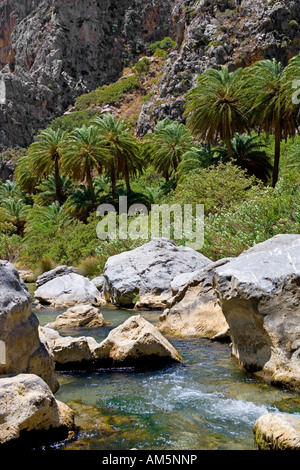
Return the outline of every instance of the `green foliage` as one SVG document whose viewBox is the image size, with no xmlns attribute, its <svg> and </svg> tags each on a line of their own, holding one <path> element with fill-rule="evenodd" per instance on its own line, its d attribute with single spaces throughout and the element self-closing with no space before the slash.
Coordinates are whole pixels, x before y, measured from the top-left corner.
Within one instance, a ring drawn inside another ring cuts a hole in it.
<svg viewBox="0 0 300 470">
<path fill-rule="evenodd" d="M 221 210 L 229 208 L 231 204 L 245 200 L 249 197 L 250 189 L 255 183 L 255 177 L 247 177 L 245 172 L 230 162 L 228 163 L 222 163 L 219 165 L 200 170 L 194 174 L 188 173 L 185 177 L 180 180 L 174 193 L 169 196 L 167 202 L 171 203 L 190 204 L 204 204 L 205 214 L 215 213 Z"/>
<path fill-rule="evenodd" d="M 152 55 L 160 57 L 165 55 L 173 48 L 177 46 L 177 43 L 170 37 L 165 37 L 163 40 L 155 42 L 149 46 L 149 51 Z"/>
<path fill-rule="evenodd" d="M 81 96 L 76 100 L 75 107 L 77 111 L 83 110 L 92 106 L 98 106 L 106 104 L 114 105 L 119 103 L 125 94 L 131 91 L 140 87 L 138 79 L 136 75 L 132 75 L 122 79 L 117 82 L 107 86 L 103 86 L 94 90 L 87 94 Z"/>
<path fill-rule="evenodd" d="M 299 176 L 288 172 L 278 183 L 275 189 L 258 187 L 253 190 L 251 197 L 239 204 L 233 204 L 229 210 L 222 210 L 218 213 L 212 214 L 207 216 L 205 222 L 205 244 L 202 252 L 211 259 L 215 260 L 229 256 L 237 256 L 243 251 L 280 233 L 300 234 L 300 183 Z"/>
<path fill-rule="evenodd" d="M 89 257 L 79 262 L 81 263 L 77 266 L 78 272 L 79 274 L 85 277 L 93 278 L 94 277 L 98 274 L 102 274 L 99 270 L 99 266 L 100 260 L 96 257 Z"/>
<path fill-rule="evenodd" d="M 98 115 L 98 111 L 93 109 L 82 109 L 84 110 L 72 112 L 61 117 L 54 119 L 49 126 L 54 130 L 58 130 L 59 129 L 68 133 L 72 132 L 75 128 L 79 128 L 83 126 L 89 126 L 91 119 Z"/>
<path fill-rule="evenodd" d="M 16 234 L 14 234 L 10 236 L 7 234 L 0 233 L 0 257 L 1 259 L 9 261 L 13 263 L 19 259 L 20 253 L 22 246 L 22 241 L 21 237 Z M 1 227 L 1 222 L 0 225 Z"/>
<path fill-rule="evenodd" d="M 22 250 L 20 254 L 20 262 L 33 269 L 37 267 L 42 258 L 51 258 L 57 265 L 60 264 L 74 265 L 79 264 L 81 260 L 90 256 L 95 256 L 95 251 L 99 243 L 96 233 L 96 228 L 98 221 L 94 216 L 89 218 L 86 224 L 76 220 L 66 219 L 62 221 L 62 217 L 56 221 L 50 217 L 45 222 L 36 220 L 28 229 L 22 245 Z"/>
<path fill-rule="evenodd" d="M 156 170 L 163 175 L 166 180 L 176 171 L 184 153 L 188 151 L 192 143 L 193 138 L 188 129 L 182 124 L 176 121 L 172 121 L 168 119 L 164 119 L 158 123 L 153 133 L 146 135 L 144 139 L 143 150 L 146 157 L 150 158 L 153 165 Z"/>
<path fill-rule="evenodd" d="M 151 62 L 150 61 L 147 57 L 144 57 L 138 61 L 134 66 L 131 71 L 139 76 L 143 76 L 148 74 L 147 73 L 149 72 Z"/>
</svg>

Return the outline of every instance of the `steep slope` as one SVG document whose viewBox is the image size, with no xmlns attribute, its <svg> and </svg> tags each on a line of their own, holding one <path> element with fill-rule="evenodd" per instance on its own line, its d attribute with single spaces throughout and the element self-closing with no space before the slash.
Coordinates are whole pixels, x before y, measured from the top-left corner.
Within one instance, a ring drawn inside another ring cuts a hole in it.
<svg viewBox="0 0 300 470">
<path fill-rule="evenodd" d="M 196 76 L 209 68 L 227 64 L 233 70 L 237 68 L 247 66 L 258 60 L 275 58 L 286 65 L 289 59 L 300 52 L 300 5 L 298 0 L 224 0 L 220 1 L 212 0 L 177 0 L 173 6 L 172 15 L 178 48 L 171 53 L 163 68 L 159 82 L 153 87 L 152 98 L 144 106 L 138 122 L 138 134 L 143 135 L 152 127 L 154 122 L 166 117 L 183 121 L 182 117 L 185 100 L 184 95 L 195 83 Z"/>
<path fill-rule="evenodd" d="M 138 134 L 142 135 L 152 128 L 156 120 L 166 117 L 183 121 L 184 95 L 195 83 L 196 76 L 207 68 L 229 63 L 232 69 L 250 64 L 256 60 L 276 57 L 285 65 L 290 57 L 298 53 L 300 49 L 300 6 L 298 0 L 88 0 L 0 0 L 0 151 L 6 148 L 29 145 L 39 129 L 43 128 L 54 118 L 62 115 L 78 96 L 104 84 L 114 82 L 120 77 L 123 67 L 146 51 L 148 45 L 167 36 L 173 37 L 178 45 L 166 61 L 161 71 L 160 80 L 156 81 L 149 93 L 150 99 L 144 105 L 138 121 Z"/>
<path fill-rule="evenodd" d="M 16 146 L 27 146 L 32 140 L 38 129 L 45 127 L 46 123 L 55 117 L 61 115 L 77 96 L 118 78 L 124 66 L 131 58 L 144 51 L 147 44 L 158 40 L 171 33 L 172 27 L 170 11 L 171 0 L 144 1 L 138 0 L 1 0 L 0 6 L 0 149 Z"/>
</svg>

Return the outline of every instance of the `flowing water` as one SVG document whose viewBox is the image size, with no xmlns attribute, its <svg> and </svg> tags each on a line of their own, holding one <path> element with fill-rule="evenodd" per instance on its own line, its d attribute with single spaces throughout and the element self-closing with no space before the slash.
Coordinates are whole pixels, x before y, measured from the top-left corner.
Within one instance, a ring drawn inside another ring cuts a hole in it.
<svg viewBox="0 0 300 470">
<path fill-rule="evenodd" d="M 81 449 L 118 450 L 138 449 L 143 450 L 255 450 L 253 426 L 258 417 L 266 412 L 277 411 L 290 412 L 300 416 L 300 398 L 296 393 L 269 385 L 257 377 L 242 370 L 231 356 L 229 344 L 215 343 L 205 339 L 181 339 L 170 337 L 169 340 L 183 357 L 183 364 L 169 366 L 157 371 L 137 372 L 131 369 L 118 369 L 111 371 L 61 372 L 57 373 L 61 386 L 55 397 L 67 404 L 75 411 L 78 429 L 73 439 L 54 445 L 58 449 Z M 98 341 L 103 340 L 111 329 L 122 323 L 136 312 L 120 310 L 113 308 L 102 308 L 102 314 L 111 325 L 94 330 L 71 332 L 73 336 L 91 335 Z M 60 312 L 49 308 L 35 311 L 42 327 L 53 320 Z M 138 312 L 145 318 L 154 324 L 158 323 L 159 312 Z"/>
</svg>

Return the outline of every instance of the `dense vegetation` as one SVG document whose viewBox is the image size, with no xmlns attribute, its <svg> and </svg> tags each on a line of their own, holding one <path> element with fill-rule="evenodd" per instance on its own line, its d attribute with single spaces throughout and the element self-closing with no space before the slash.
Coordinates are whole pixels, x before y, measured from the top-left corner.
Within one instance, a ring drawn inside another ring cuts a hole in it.
<svg viewBox="0 0 300 470">
<path fill-rule="evenodd" d="M 98 240 L 96 230 L 98 221 L 96 210 L 100 203 L 110 203 L 118 210 L 119 196 L 127 196 L 129 205 L 142 202 L 150 210 L 152 204 L 205 204 L 205 240 L 202 252 L 212 259 L 238 255 L 245 249 L 278 233 L 299 233 L 300 227 L 299 195 L 300 170 L 299 106 L 292 83 L 300 76 L 300 56 L 296 56 L 285 69 L 275 60 L 263 60 L 247 68 L 231 72 L 224 66 L 217 70 L 208 70 L 199 77 L 197 86 L 188 93 L 186 99 L 186 124 L 166 119 L 157 123 L 154 130 L 141 139 L 136 137 L 129 122 L 107 113 L 100 115 L 95 108 L 100 105 L 118 103 L 126 93 L 139 87 L 139 76 L 148 73 L 151 62 L 146 58 L 133 68 L 133 74 L 115 84 L 98 89 L 77 99 L 76 111 L 54 121 L 37 135 L 34 143 L 24 151 L 17 165 L 15 182 L 8 181 L 0 185 L 0 256 L 38 273 L 62 263 L 79 266 L 80 272 L 91 276 L 101 272 L 107 257 L 145 243 L 145 239 L 125 240 L 120 239 Z M 150 52 L 160 57 L 174 45 L 167 37 L 165 41 L 154 44 Z M 187 240 L 179 239 L 178 244 L 184 244 Z"/>
</svg>

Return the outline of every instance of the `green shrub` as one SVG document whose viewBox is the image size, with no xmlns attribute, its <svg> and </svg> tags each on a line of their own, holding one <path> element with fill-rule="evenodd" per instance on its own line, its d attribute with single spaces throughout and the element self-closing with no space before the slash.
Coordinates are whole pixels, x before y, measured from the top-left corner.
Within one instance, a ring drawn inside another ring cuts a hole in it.
<svg viewBox="0 0 300 470">
<path fill-rule="evenodd" d="M 82 127 L 84 125 L 88 126 L 92 118 L 99 114 L 97 110 L 89 109 L 84 109 L 86 110 L 76 111 L 57 118 L 53 120 L 49 126 L 50 127 L 55 130 L 61 129 L 62 131 L 71 132 L 74 128 L 78 127 Z"/>
<path fill-rule="evenodd" d="M 231 163 L 220 164 L 216 167 L 213 166 L 199 171 L 193 174 L 189 173 L 180 180 L 175 191 L 170 197 L 168 202 L 184 204 L 204 204 L 205 214 L 214 213 L 224 209 L 228 209 L 231 204 L 240 202 L 250 197 L 251 192 L 251 188 L 256 182 L 255 178 L 246 176 L 246 172 Z"/>
<path fill-rule="evenodd" d="M 170 37 L 165 37 L 163 40 L 155 42 L 149 46 L 149 51 L 152 55 L 156 56 L 160 56 L 160 57 L 167 54 L 171 49 L 177 46 L 177 43 Z"/>
<path fill-rule="evenodd" d="M 89 277 L 90 278 L 94 277 L 98 274 L 100 274 L 99 269 L 99 259 L 95 257 L 89 257 L 87 258 L 82 260 L 78 266 L 77 265 L 78 273 L 85 277 Z"/>
<path fill-rule="evenodd" d="M 139 76 L 146 75 L 149 71 L 151 62 L 150 61 L 146 56 L 138 61 L 132 69 L 132 72 L 138 75 Z"/>
<path fill-rule="evenodd" d="M 106 104 L 113 105 L 118 104 L 121 100 L 125 94 L 131 91 L 140 87 L 138 79 L 136 75 L 132 75 L 122 79 L 117 82 L 107 86 L 103 86 L 94 90 L 87 94 L 83 95 L 76 99 L 75 107 L 77 111 L 82 110 L 88 108 L 92 106 L 98 106 Z"/>
<path fill-rule="evenodd" d="M 228 210 L 223 210 L 218 213 L 207 215 L 205 222 L 205 243 L 202 252 L 211 259 L 215 260 L 229 256 L 237 256 L 243 251 L 280 233 L 300 233 L 300 181 L 298 175 L 286 174 L 279 181 L 275 189 L 266 187 L 262 188 L 257 187 L 253 189 L 251 198 L 238 204 L 234 205 Z"/>
</svg>

